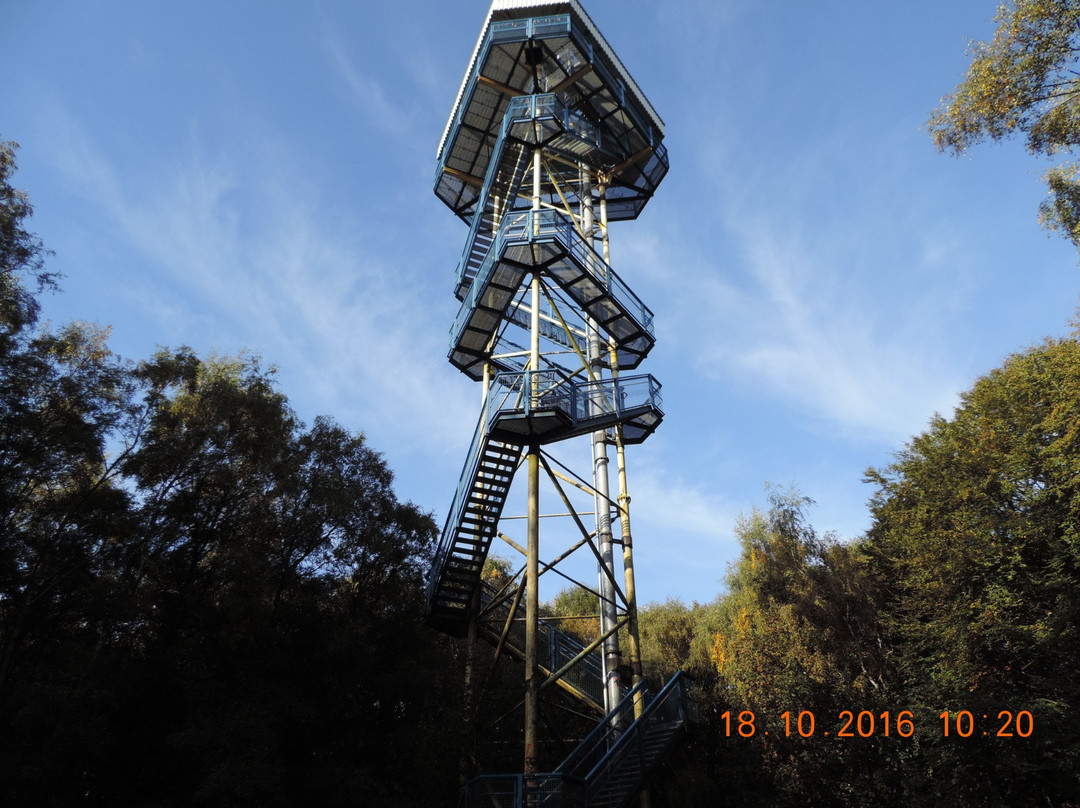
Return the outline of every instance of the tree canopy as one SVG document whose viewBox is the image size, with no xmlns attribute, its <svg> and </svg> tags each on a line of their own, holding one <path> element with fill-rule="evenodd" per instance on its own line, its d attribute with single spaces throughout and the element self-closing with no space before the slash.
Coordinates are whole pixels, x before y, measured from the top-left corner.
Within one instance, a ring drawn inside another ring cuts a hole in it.
<svg viewBox="0 0 1080 808">
<path fill-rule="evenodd" d="M 866 542 L 894 665 L 908 699 L 935 714 L 947 709 L 997 716 L 1000 711 L 1030 710 L 1038 730 L 1025 744 L 928 745 L 927 752 L 947 775 L 981 798 L 1032 800 L 1039 793 L 1050 805 L 1080 791 L 1080 732 L 1076 725 L 1080 696 L 1080 383 L 1080 342 L 1076 334 L 1019 352 L 974 385 L 951 418 L 935 418 L 929 430 L 911 441 L 889 468 L 869 473 L 878 490 L 872 504 L 874 523 Z"/>
<path fill-rule="evenodd" d="M 436 530 L 429 515 L 395 497 L 388 464 L 363 438 L 324 417 L 305 427 L 257 356 L 199 357 L 188 349 L 165 350 L 138 364 L 119 359 L 107 347 L 107 330 L 76 323 L 53 331 L 38 324 L 37 289 L 50 283 L 44 247 L 26 228 L 31 209 L 25 194 L 10 187 L 15 147 L 0 143 L 0 626 L 0 802 L 9 806 L 112 805 L 430 805 L 452 801 L 457 781 L 457 757 L 437 754 L 460 698 L 456 648 L 422 624 L 422 578 Z"/>
<path fill-rule="evenodd" d="M 971 62 L 962 84 L 944 98 L 927 125 L 938 149 L 959 154 L 988 137 L 994 141 L 1022 134 L 1029 152 L 1052 157 L 1072 153 L 1080 143 L 1080 76 L 1076 69 L 1080 46 L 1080 3 L 1075 0 L 1010 0 L 998 9 L 996 33 L 990 42 L 971 45 Z M 1080 249 L 1080 167 L 1073 161 L 1052 167 L 1045 176 L 1051 195 L 1040 205 L 1040 220 L 1049 229 L 1063 234 Z"/>
</svg>

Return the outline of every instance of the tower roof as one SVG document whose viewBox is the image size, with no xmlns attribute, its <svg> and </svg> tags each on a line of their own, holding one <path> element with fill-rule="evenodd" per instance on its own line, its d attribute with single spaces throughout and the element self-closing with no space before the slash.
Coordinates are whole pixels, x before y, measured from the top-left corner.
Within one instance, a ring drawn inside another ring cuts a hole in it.
<svg viewBox="0 0 1080 808">
<path fill-rule="evenodd" d="M 620 190 L 609 195 L 609 203 L 621 195 L 625 204 L 609 208 L 609 218 L 635 218 L 667 170 L 663 121 L 577 0 L 494 0 L 486 17 L 439 145 L 435 192 L 463 221 L 472 222 L 473 209 L 488 171 L 510 101 L 517 96 L 553 95 L 568 113 L 595 131 L 604 148 L 593 155 L 593 169 L 606 173 Z"/>
<path fill-rule="evenodd" d="M 664 125 L 662 120 L 607 41 L 593 22 L 578 0 L 493 0 L 486 17 L 439 144 L 437 157 L 441 158 L 467 92 L 475 81 L 478 67 L 491 31 L 492 23 L 569 14 L 586 39 L 601 53 L 617 79 L 621 81 L 636 103 L 646 115 L 647 124 L 655 129 L 657 141 L 664 137 Z"/>
</svg>

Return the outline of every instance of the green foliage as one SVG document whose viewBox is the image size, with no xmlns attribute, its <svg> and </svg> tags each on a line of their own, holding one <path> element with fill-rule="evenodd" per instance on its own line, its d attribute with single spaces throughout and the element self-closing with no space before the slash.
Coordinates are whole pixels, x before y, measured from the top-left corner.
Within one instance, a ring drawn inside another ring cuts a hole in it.
<svg viewBox="0 0 1080 808">
<path fill-rule="evenodd" d="M 861 739 L 858 745 L 836 744 L 819 734 L 813 741 L 782 733 L 782 714 L 811 711 L 826 731 L 843 710 L 883 712 L 890 709 L 884 659 L 877 642 L 877 620 L 869 596 L 869 585 L 858 549 L 818 535 L 804 518 L 810 500 L 793 493 L 773 492 L 768 513 L 756 511 L 740 520 L 736 528 L 743 554 L 728 574 L 728 594 L 719 601 L 717 626 L 709 651 L 734 715 L 750 709 L 763 729 L 751 742 L 737 737 L 726 742 L 758 745 L 764 771 L 778 804 L 798 804 L 803 801 L 842 804 L 895 800 L 897 749 L 886 749 L 876 738 Z"/>
<path fill-rule="evenodd" d="M 806 522 L 803 511 L 810 501 L 795 494 L 773 493 L 771 511 L 740 519 L 736 531 L 744 550 L 728 577 L 729 595 L 723 599 L 722 626 L 710 649 L 715 666 L 739 698 L 761 709 L 777 713 L 809 703 L 821 703 L 829 694 L 844 693 L 844 697 L 862 701 L 886 686 L 882 659 L 866 650 L 874 646 L 875 617 L 868 601 L 868 587 L 856 548 L 842 545 L 830 538 L 821 539 Z"/>
<path fill-rule="evenodd" d="M 14 167 L 10 146 L 0 148 L 0 575 L 0 800 L 5 805 L 431 805 L 452 801 L 458 761 L 444 754 L 442 732 L 460 703 L 457 648 L 422 625 L 422 576 L 436 532 L 430 516 L 393 496 L 391 471 L 364 439 L 321 417 L 309 429 L 297 419 L 268 371 L 252 356 L 201 359 L 187 349 L 164 351 L 135 367 L 118 359 L 107 349 L 107 331 L 78 323 L 53 332 L 38 327 L 34 285 L 49 284 L 42 245 L 24 229 L 30 204 L 7 184 Z"/>
<path fill-rule="evenodd" d="M 16 169 L 15 152 L 17 144 L 0 140 L 0 353 L 7 353 L 11 348 L 10 341 L 24 328 L 36 322 L 39 306 L 32 290 L 26 288 L 23 278 L 28 278 L 39 290 L 55 286 L 55 276 L 44 269 L 44 260 L 48 254 L 38 238 L 25 229 L 25 224 L 32 214 L 32 207 L 25 192 L 14 188 L 9 182 Z"/>
<path fill-rule="evenodd" d="M 574 637 L 584 644 L 589 644 L 598 637 L 600 632 L 599 611 L 599 599 L 598 595 L 580 586 L 571 586 L 557 593 L 547 610 L 553 618 L 561 618 L 558 623 L 560 630 Z"/>
<path fill-rule="evenodd" d="M 1080 37 L 1080 4 L 1075 0 L 1011 0 L 1000 8 L 996 17 L 998 27 L 991 43 L 975 43 L 971 49 L 972 60 L 964 80 L 951 95 L 946 96 L 927 124 L 938 149 L 959 153 L 985 139 L 999 140 L 1023 133 L 1029 151 L 1050 156 L 1074 150 L 1080 143 L 1080 79 L 1076 70 Z M 1040 207 L 1040 220 L 1050 230 L 1060 232 L 1080 248 L 1080 185 L 1076 177 L 1077 165 L 1071 164 L 1052 168 L 1046 176 L 1051 195 Z"/>
<path fill-rule="evenodd" d="M 879 488 L 872 505 L 875 521 L 867 543 L 899 675 L 908 697 L 931 717 L 947 709 L 997 716 L 1000 710 L 1031 710 L 1038 732 L 1024 744 L 942 744 L 926 749 L 925 766 L 947 772 L 956 792 L 1031 804 L 1053 802 L 1078 792 L 1080 673 L 1080 459 L 1080 342 L 1074 337 L 1051 341 L 1016 355 L 974 385 L 951 419 L 936 418 L 927 432 L 914 439 L 889 468 L 869 474 Z"/>
<path fill-rule="evenodd" d="M 489 553 L 484 562 L 481 576 L 484 582 L 496 588 L 500 589 L 514 578 L 514 571 L 511 561 L 493 553 Z"/>
<path fill-rule="evenodd" d="M 768 512 L 754 512 L 736 525 L 743 552 L 728 574 L 727 591 L 707 608 L 670 602 L 642 612 L 642 629 L 647 665 L 666 676 L 674 667 L 696 668 L 703 723 L 685 749 L 682 770 L 668 772 L 658 789 L 661 804 L 694 804 L 738 784 L 729 803 L 752 805 L 1073 805 L 1080 790 L 1080 732 L 1077 728 L 1080 674 L 1080 333 L 1020 352 L 974 385 L 951 418 L 938 418 L 885 469 L 870 471 L 873 525 L 865 538 L 846 544 L 818 535 L 805 519 L 808 499 L 774 491 Z M 894 734 L 836 740 L 837 718 L 844 711 L 892 714 Z M 1035 730 L 1030 738 L 997 738 L 1001 711 L 1033 713 Z M 969 710 L 979 723 L 973 738 L 944 737 L 940 713 Z M 785 737 L 780 718 L 784 711 L 814 713 L 819 731 L 813 738 Z M 910 710 L 916 732 L 909 740 L 895 737 L 896 717 Z M 748 738 L 737 737 L 737 715 L 752 710 L 758 731 Z M 714 675 L 701 677 L 702 648 Z M 732 731 L 720 719 L 728 711 Z"/>
</svg>

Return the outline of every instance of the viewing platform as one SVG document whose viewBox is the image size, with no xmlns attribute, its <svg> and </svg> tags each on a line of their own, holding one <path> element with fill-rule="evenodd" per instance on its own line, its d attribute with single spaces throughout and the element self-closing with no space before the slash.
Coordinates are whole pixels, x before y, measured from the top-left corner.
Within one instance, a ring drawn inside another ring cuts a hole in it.
<svg viewBox="0 0 1080 808">
<path fill-rule="evenodd" d="M 594 381 L 570 381 L 553 371 L 523 371 L 495 376 L 442 533 L 429 584 L 429 621 L 449 633 L 461 633 L 467 624 L 468 610 L 480 581 L 482 567 L 526 443 L 550 443 L 622 425 L 625 444 L 642 443 L 659 425 L 663 417 L 660 384 L 649 374 Z"/>
<path fill-rule="evenodd" d="M 615 340 L 619 366 L 628 369 L 637 367 L 654 345 L 653 314 L 583 237 L 569 217 L 556 209 L 518 211 L 504 216 L 494 243 L 464 299 L 451 331 L 450 362 L 476 381 L 482 379 L 484 362 L 490 359 L 492 338 L 504 319 L 527 274 L 537 269 L 554 281 L 605 332 Z"/>
<path fill-rule="evenodd" d="M 608 217 L 611 221 L 637 218 L 668 170 L 663 121 L 578 2 L 549 3 L 567 13 L 517 19 L 521 3 L 503 2 L 492 8 L 455 101 L 438 150 L 435 194 L 457 215 L 470 225 L 477 210 L 488 169 L 500 137 L 501 124 L 513 97 L 548 93 L 564 99 L 567 107 L 596 126 L 605 148 L 592 156 L 594 168 L 611 176 Z"/>
<path fill-rule="evenodd" d="M 536 442 L 542 444 L 574 437 L 622 424 L 625 444 L 641 443 L 656 429 L 663 417 L 660 384 L 650 375 L 635 375 L 597 381 L 575 382 L 566 380 L 553 370 L 498 374 L 493 381 L 486 408 L 489 434 L 508 443 Z"/>
</svg>

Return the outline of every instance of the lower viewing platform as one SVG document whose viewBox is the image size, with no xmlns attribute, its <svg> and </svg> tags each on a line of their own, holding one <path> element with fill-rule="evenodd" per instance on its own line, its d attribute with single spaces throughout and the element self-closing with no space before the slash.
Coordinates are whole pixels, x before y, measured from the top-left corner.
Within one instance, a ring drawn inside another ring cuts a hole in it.
<svg viewBox="0 0 1080 808">
<path fill-rule="evenodd" d="M 467 628 L 469 612 L 488 550 L 526 443 L 550 443 L 621 425 L 625 444 L 642 443 L 657 427 L 663 418 L 660 385 L 651 375 L 636 375 L 598 381 L 575 382 L 553 371 L 527 371 L 495 375 L 441 535 L 428 586 L 428 622 L 445 631 L 458 635 Z"/>
<path fill-rule="evenodd" d="M 659 381 L 647 374 L 584 382 L 574 382 L 551 370 L 498 374 L 493 381 L 486 407 L 489 435 L 506 443 L 548 443 L 622 425 L 624 442 L 628 444 L 642 443 L 656 428 L 663 418 Z"/>
</svg>

